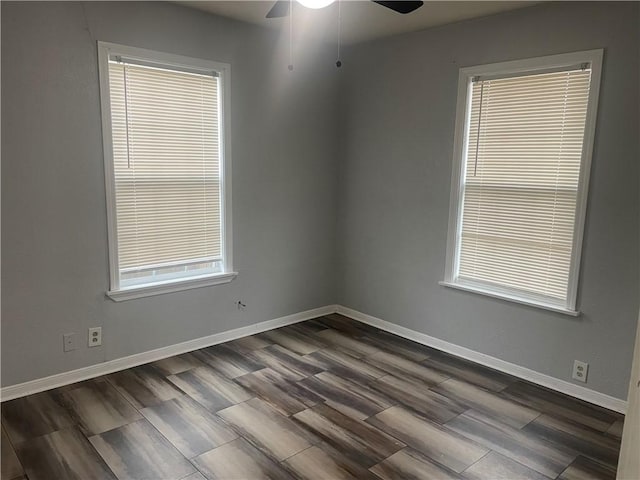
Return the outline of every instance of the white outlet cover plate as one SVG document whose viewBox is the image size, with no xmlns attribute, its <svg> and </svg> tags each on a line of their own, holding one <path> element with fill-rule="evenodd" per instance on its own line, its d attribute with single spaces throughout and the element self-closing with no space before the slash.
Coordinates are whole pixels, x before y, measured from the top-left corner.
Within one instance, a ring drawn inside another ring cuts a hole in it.
<svg viewBox="0 0 640 480">
<path fill-rule="evenodd" d="M 94 328 L 89 328 L 88 333 L 88 347 L 94 347 L 102 345 L 102 331 L 101 327 L 92 327 Z"/>
<path fill-rule="evenodd" d="M 572 374 L 572 378 L 575 380 L 586 383 L 587 379 L 588 371 L 588 363 L 577 360 L 574 360 L 574 362 Z"/>
</svg>

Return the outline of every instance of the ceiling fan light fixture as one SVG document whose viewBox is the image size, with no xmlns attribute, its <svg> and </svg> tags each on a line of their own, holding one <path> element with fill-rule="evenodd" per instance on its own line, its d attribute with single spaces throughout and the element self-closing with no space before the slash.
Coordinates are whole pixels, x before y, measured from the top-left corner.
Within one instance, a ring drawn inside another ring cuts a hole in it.
<svg viewBox="0 0 640 480">
<path fill-rule="evenodd" d="M 336 0 L 297 0 L 300 4 L 308 8 L 315 9 L 320 9 L 328 6 L 332 4 Z"/>
</svg>

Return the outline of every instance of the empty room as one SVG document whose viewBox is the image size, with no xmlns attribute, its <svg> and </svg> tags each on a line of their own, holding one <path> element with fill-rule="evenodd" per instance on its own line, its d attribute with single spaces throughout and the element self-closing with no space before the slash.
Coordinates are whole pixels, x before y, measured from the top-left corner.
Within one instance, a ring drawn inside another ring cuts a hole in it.
<svg viewBox="0 0 640 480">
<path fill-rule="evenodd" d="M 1 1 L 1 480 L 426 479 L 491 480 L 640 480 L 640 2 L 287 0 L 243 1 Z"/>
</svg>

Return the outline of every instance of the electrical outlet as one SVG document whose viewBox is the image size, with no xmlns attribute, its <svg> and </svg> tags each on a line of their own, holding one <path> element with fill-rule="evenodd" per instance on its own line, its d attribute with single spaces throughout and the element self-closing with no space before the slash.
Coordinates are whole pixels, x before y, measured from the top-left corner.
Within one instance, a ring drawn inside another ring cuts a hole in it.
<svg viewBox="0 0 640 480">
<path fill-rule="evenodd" d="M 75 333 L 66 333 L 68 334 L 63 334 L 63 351 L 66 352 L 72 351 L 76 349 L 76 342 Z"/>
<path fill-rule="evenodd" d="M 94 328 L 89 328 L 88 333 L 88 346 L 93 347 L 102 345 L 102 327 L 92 327 Z"/>
<path fill-rule="evenodd" d="M 578 381 L 586 383 L 587 379 L 588 367 L 588 363 L 576 360 L 574 360 L 573 370 L 572 374 L 572 378 Z"/>
</svg>

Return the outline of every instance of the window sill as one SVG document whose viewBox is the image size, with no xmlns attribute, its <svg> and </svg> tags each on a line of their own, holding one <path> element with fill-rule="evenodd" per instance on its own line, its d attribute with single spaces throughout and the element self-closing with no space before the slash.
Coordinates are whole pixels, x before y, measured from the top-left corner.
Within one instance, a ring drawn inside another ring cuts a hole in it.
<svg viewBox="0 0 640 480">
<path fill-rule="evenodd" d="M 227 283 L 231 282 L 238 274 L 234 272 L 202 276 L 191 278 L 161 282 L 139 286 L 134 286 L 117 290 L 108 291 L 107 294 L 111 299 L 117 302 L 151 296 L 216 285 Z"/>
<path fill-rule="evenodd" d="M 467 291 L 517 303 L 568 315 L 576 317 L 580 315 L 580 312 L 560 306 L 550 304 L 535 300 L 523 298 L 475 286 L 463 284 L 442 281 L 438 283 L 443 286 L 460 290 Z"/>
</svg>

